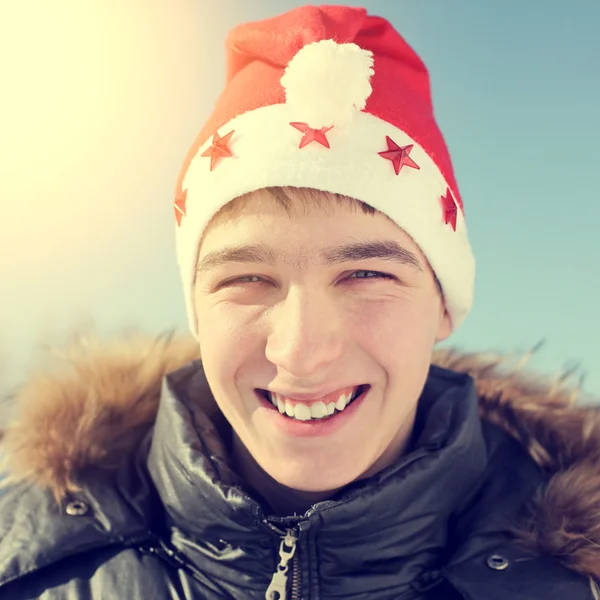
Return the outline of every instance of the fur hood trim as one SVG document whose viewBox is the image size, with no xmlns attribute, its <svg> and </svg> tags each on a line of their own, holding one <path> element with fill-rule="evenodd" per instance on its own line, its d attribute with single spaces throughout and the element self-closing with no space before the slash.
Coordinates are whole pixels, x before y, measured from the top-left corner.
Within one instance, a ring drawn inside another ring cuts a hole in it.
<svg viewBox="0 0 600 600">
<path fill-rule="evenodd" d="M 51 351 L 64 366 L 39 370 L 13 396 L 17 417 L 4 433 L 0 445 L 0 455 L 4 456 L 0 471 L 8 474 L 4 485 L 26 480 L 49 489 L 59 503 L 70 493 L 78 491 L 78 473 L 87 467 L 114 469 L 136 448 L 153 423 L 157 412 L 163 376 L 200 357 L 197 342 L 191 337 L 167 334 L 154 338 L 132 335 L 106 342 L 90 337 L 77 337 L 63 352 Z M 522 370 L 526 357 L 519 362 L 507 356 L 462 353 L 456 350 L 439 350 L 434 353 L 434 364 L 456 371 L 468 373 L 474 378 L 480 399 L 480 411 L 483 418 L 498 425 L 521 443 L 536 462 L 548 473 L 549 483 L 534 500 L 531 520 L 519 534 L 522 540 L 535 550 L 557 557 L 569 568 L 600 580 L 600 406 L 590 400 L 584 404 L 577 400 L 577 391 L 558 380 L 555 384 Z M 214 407 L 214 401 L 208 397 L 206 408 Z"/>
</svg>

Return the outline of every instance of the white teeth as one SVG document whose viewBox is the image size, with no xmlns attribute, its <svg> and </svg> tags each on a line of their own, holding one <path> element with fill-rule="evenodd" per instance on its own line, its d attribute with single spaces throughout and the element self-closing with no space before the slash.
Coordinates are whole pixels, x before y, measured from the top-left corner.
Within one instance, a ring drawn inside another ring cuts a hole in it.
<svg viewBox="0 0 600 600">
<path fill-rule="evenodd" d="M 285 404 L 278 395 L 273 395 L 274 399 L 276 399 L 276 406 L 281 414 L 285 412 Z"/>
<path fill-rule="evenodd" d="M 335 406 L 337 410 L 342 411 L 343 411 L 347 404 L 351 396 L 351 394 L 346 394 L 341 396 L 340 397 L 337 401 L 336 400 Z"/>
<path fill-rule="evenodd" d="M 269 394 L 272 404 L 277 408 L 280 413 L 301 421 L 306 421 L 312 419 L 321 419 L 334 414 L 336 410 L 342 412 L 349 403 L 352 398 L 353 392 L 341 395 L 337 401 L 326 404 L 322 401 L 318 401 L 309 406 L 303 403 L 292 404 L 278 394 L 274 393 Z"/>
<path fill-rule="evenodd" d="M 318 401 L 311 405 L 310 410 L 311 417 L 316 419 L 324 417 L 327 413 L 327 409 L 324 402 Z"/>
<path fill-rule="evenodd" d="M 295 418 L 299 420 L 304 421 L 311 419 L 311 409 L 306 405 L 301 403 L 295 404 Z M 287 410 L 287 405 L 286 408 Z"/>
<path fill-rule="evenodd" d="M 294 417 L 295 415 L 294 406 L 287 402 L 285 404 L 285 410 L 286 414 L 290 417 Z"/>
</svg>

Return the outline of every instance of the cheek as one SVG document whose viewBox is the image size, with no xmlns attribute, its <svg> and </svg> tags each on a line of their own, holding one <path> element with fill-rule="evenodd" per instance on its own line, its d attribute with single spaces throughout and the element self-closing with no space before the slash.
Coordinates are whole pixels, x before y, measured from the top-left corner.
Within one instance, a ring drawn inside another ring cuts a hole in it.
<svg viewBox="0 0 600 600">
<path fill-rule="evenodd" d="M 221 386 L 230 389 L 235 386 L 238 379 L 244 377 L 244 369 L 252 368 L 250 363 L 257 357 L 256 349 L 264 345 L 258 319 L 248 314 L 247 307 L 219 305 L 205 306 L 198 313 L 198 338 L 202 359 L 207 376 L 214 381 L 219 380 Z"/>
<path fill-rule="evenodd" d="M 221 303 L 207 307 L 198 319 L 199 338 L 204 341 L 207 346 L 219 346 L 225 349 L 233 347 L 242 350 L 250 344 L 259 342 L 260 335 L 264 334 L 264 325 L 266 321 L 260 314 L 265 311 L 256 307 L 243 306 Z"/>
<path fill-rule="evenodd" d="M 438 315 L 433 302 L 424 301 L 420 303 L 411 303 L 403 306 L 394 305 L 393 309 L 371 311 L 369 318 L 359 327 L 357 342 L 384 370 L 389 378 L 388 385 L 403 398 L 415 398 L 419 396 L 430 368 L 432 354 L 437 332 Z M 396 407 L 399 412 L 407 408 Z"/>
<path fill-rule="evenodd" d="M 418 300 L 414 298 L 407 302 L 403 299 L 370 306 L 358 314 L 354 315 L 354 321 L 347 323 L 354 333 L 354 337 L 375 348 L 380 347 L 392 349 L 402 348 L 408 346 L 414 348 L 431 346 L 435 340 L 439 318 L 435 305 L 428 299 Z"/>
</svg>

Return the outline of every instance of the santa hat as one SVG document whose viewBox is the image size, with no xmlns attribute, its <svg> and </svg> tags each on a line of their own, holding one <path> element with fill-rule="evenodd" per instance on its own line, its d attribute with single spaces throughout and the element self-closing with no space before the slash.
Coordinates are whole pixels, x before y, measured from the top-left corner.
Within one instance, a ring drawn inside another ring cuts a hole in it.
<svg viewBox="0 0 600 600">
<path fill-rule="evenodd" d="M 270 186 L 308 187 L 353 197 L 366 203 L 388 216 L 410 235 L 423 252 L 441 284 L 454 331 L 467 316 L 472 304 L 475 266 L 465 224 L 463 207 L 447 147 L 434 118 L 427 67 L 385 18 L 368 15 L 366 9 L 341 6 L 304 6 L 268 20 L 243 24 L 230 31 L 226 42 L 227 58 L 226 84 L 213 112 L 187 155 L 178 181 L 174 206 L 178 258 L 190 328 L 196 336 L 197 322 L 194 308 L 193 287 L 199 244 L 208 222 L 221 207 L 239 195 Z"/>
</svg>

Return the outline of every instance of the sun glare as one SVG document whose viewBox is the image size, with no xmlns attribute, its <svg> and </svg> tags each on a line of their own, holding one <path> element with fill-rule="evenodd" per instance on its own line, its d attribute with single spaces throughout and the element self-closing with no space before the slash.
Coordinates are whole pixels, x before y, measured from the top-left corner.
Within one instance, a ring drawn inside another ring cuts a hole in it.
<svg viewBox="0 0 600 600">
<path fill-rule="evenodd" d="M 1 127 L 0 194 L 1 250 L 17 248 L 21 268 L 43 249 L 45 255 L 64 259 L 77 234 L 85 242 L 100 241 L 117 217 L 134 209 L 122 204 L 129 193 L 127 171 L 132 169 L 132 149 L 140 144 L 140 137 L 151 128 L 147 122 L 150 107 L 157 107 L 151 90 L 157 88 L 161 57 L 156 32 L 160 15 L 152 8 L 153 2 L 82 2 L 78 0 L 4 2 L 0 8 L 0 45 L 2 88 L 0 117 Z M 122 198 L 115 199 L 114 187 L 117 182 L 122 192 Z M 25 234 L 33 244 L 19 244 Z"/>
</svg>

